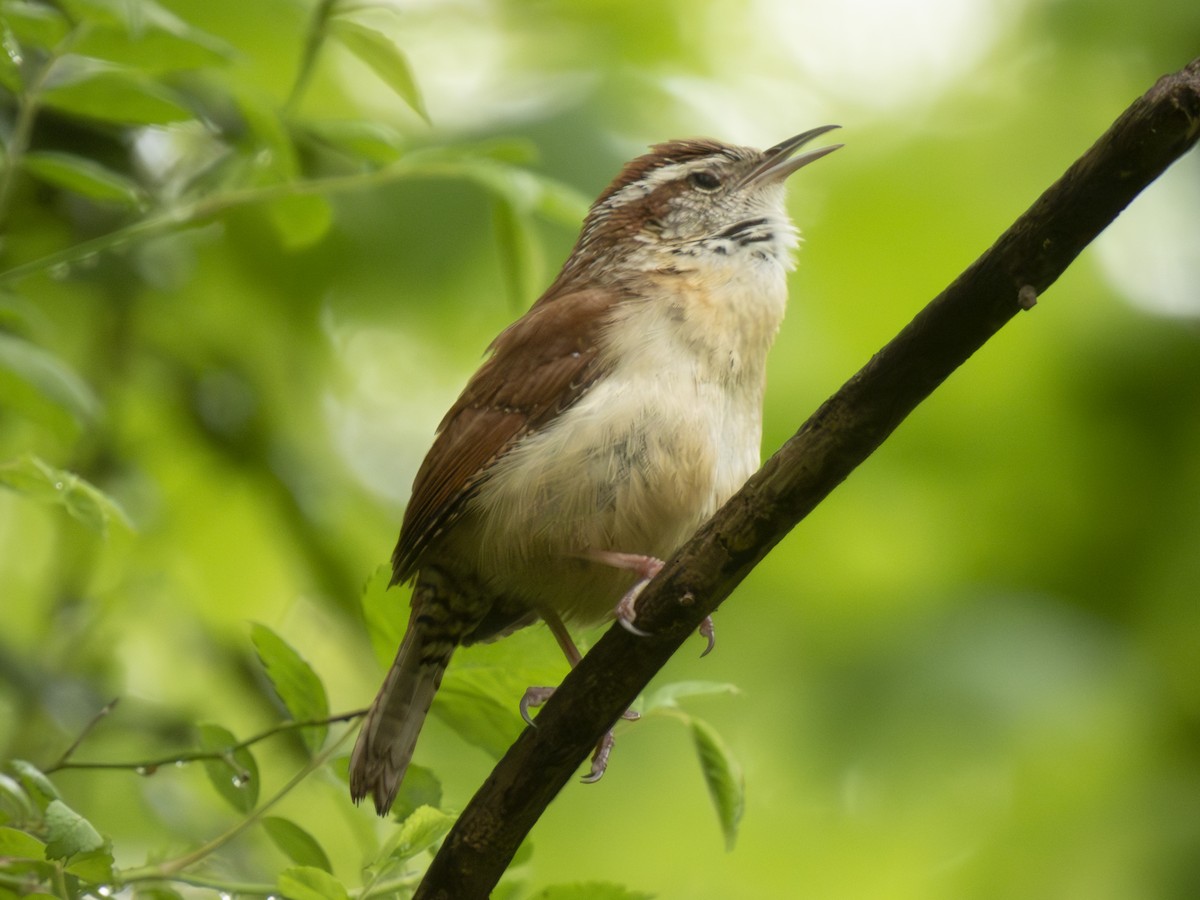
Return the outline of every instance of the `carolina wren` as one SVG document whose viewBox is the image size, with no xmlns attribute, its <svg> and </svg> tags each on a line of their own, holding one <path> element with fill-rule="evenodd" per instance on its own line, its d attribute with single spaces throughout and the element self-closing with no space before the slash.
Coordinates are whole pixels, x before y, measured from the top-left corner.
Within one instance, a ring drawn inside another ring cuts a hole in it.
<svg viewBox="0 0 1200 900">
<path fill-rule="evenodd" d="M 784 207 L 784 181 L 796 170 L 842 146 L 832 145 L 793 156 L 800 147 L 837 126 L 810 129 L 765 151 L 699 139 L 666 142 L 628 163 L 592 205 L 573 251 L 554 282 L 532 307 L 492 342 L 489 356 L 444 418 L 418 473 L 393 559 L 393 584 L 415 580 L 408 626 L 395 660 L 365 719 L 350 764 L 350 790 L 355 803 L 371 793 L 378 814 L 386 814 L 396 796 L 428 709 L 455 647 L 505 636 L 541 618 L 574 664 L 580 658 L 565 625 L 590 625 L 614 614 L 631 623 L 636 593 L 670 555 L 743 484 L 759 465 L 765 362 L 786 306 L 786 275 L 799 237 Z"/>
</svg>

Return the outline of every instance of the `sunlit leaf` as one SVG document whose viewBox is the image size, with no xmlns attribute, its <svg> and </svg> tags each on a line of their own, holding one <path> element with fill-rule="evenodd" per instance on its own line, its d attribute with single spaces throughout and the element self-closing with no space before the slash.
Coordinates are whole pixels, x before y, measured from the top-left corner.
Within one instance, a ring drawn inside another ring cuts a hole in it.
<svg viewBox="0 0 1200 900">
<path fill-rule="evenodd" d="M 395 657 L 403 636 L 409 613 L 406 591 L 401 588 L 389 590 L 392 568 L 388 565 L 380 565 L 369 578 L 364 588 L 361 600 L 361 606 L 371 645 L 378 662 L 385 668 L 390 666 Z"/>
<path fill-rule="evenodd" d="M 332 206 L 326 198 L 318 195 L 305 195 L 297 194 L 270 201 L 266 206 L 266 211 L 284 247 L 289 250 L 299 250 L 313 245 L 327 234 L 333 220 Z"/>
<path fill-rule="evenodd" d="M 278 877 L 277 884 L 280 894 L 288 900 L 347 900 L 348 894 L 344 886 L 330 874 L 318 868 L 302 866 L 285 869 Z"/>
<path fill-rule="evenodd" d="M 48 804 L 45 813 L 45 823 L 47 839 L 46 858 L 55 860 L 71 858 L 79 854 L 102 850 L 106 845 L 105 840 L 92 824 L 61 801 L 56 799 Z"/>
<path fill-rule="evenodd" d="M 28 153 L 24 158 L 25 170 L 40 180 L 58 187 L 98 200 L 115 202 L 129 206 L 138 206 L 142 201 L 142 193 L 136 182 L 90 159 L 71 154 L 47 151 Z"/>
<path fill-rule="evenodd" d="M 638 891 L 634 891 L 617 884 L 602 882 L 586 882 L 567 885 L 550 886 L 533 895 L 529 900 L 652 900 L 654 895 Z"/>
<path fill-rule="evenodd" d="M 190 119 L 193 114 L 177 94 L 143 73 L 89 57 L 69 56 L 58 59 L 47 81 L 47 89 L 42 96 L 42 102 L 57 110 L 77 116 L 124 124 L 160 124 Z"/>
<path fill-rule="evenodd" d="M 14 821 L 21 822 L 26 821 L 34 817 L 36 808 L 31 799 L 17 780 L 6 774 L 0 773 L 0 821 Z"/>
<path fill-rule="evenodd" d="M 197 727 L 200 750 L 222 753 L 222 759 L 204 761 L 205 771 L 217 792 L 239 812 L 250 812 L 257 803 L 260 785 L 258 766 L 249 748 L 232 749 L 237 742 L 233 734 L 221 726 L 213 724 L 204 724 Z"/>
<path fill-rule="evenodd" d="M 428 123 L 429 117 L 407 57 L 395 42 L 378 30 L 343 17 L 335 17 L 330 21 L 331 33 L 359 59 L 371 68 L 404 102 Z"/>
<path fill-rule="evenodd" d="M 16 491 L 31 499 L 64 507 L 71 516 L 101 534 L 105 534 L 109 524 L 115 521 L 129 529 L 133 526 L 117 502 L 108 495 L 76 474 L 54 467 L 35 457 L 27 456 L 0 465 L 0 485 Z"/>
<path fill-rule="evenodd" d="M 446 834 L 455 821 L 454 817 L 430 806 L 420 806 L 404 819 L 397 833 L 384 849 L 385 854 L 395 860 L 409 859 L 427 848 Z"/>
<path fill-rule="evenodd" d="M 295 721 L 310 721 L 326 719 L 329 715 L 328 699 L 323 683 L 311 666 L 289 645 L 265 625 L 255 623 L 251 630 L 251 638 L 260 659 L 279 697 Z M 322 746 L 327 734 L 327 725 L 301 729 L 301 735 L 309 749 L 314 752 Z"/>
<path fill-rule="evenodd" d="M 432 770 L 416 764 L 410 764 L 407 769 L 391 811 L 392 816 L 399 820 L 404 820 L 420 806 L 428 806 L 440 808 L 442 803 L 442 784 Z"/>
<path fill-rule="evenodd" d="M 36 804 L 39 809 L 45 810 L 52 801 L 60 799 L 59 791 L 41 770 L 26 760 L 15 759 L 7 762 L 6 767 L 16 778 L 24 792 Z"/>
<path fill-rule="evenodd" d="M 727 849 L 732 849 L 736 841 L 738 827 L 744 811 L 745 795 L 744 777 L 739 764 L 714 729 L 702 720 L 691 718 L 690 723 L 693 741 L 701 767 L 725 840 Z"/>
<path fill-rule="evenodd" d="M 737 686 L 731 683 L 690 680 L 665 684 L 647 693 L 644 697 L 643 711 L 650 712 L 658 708 L 673 709 L 678 708 L 680 699 L 692 697 L 725 694 L 735 694 L 739 692 Z"/>
<path fill-rule="evenodd" d="M 107 27 L 90 27 L 75 48 L 76 52 L 118 62 L 150 71 L 170 71 L 218 65 L 236 55 L 234 48 L 222 40 L 197 28 L 152 0 L 137 0 L 137 3 L 88 4 L 93 20 L 108 11 Z"/>
<path fill-rule="evenodd" d="M 15 335 L 0 333 L 0 368 L 7 370 L 33 387 L 43 396 L 63 408 L 80 421 L 91 421 L 98 415 L 100 403 L 90 386 L 61 358 Z"/>
<path fill-rule="evenodd" d="M 317 868 L 330 873 L 332 869 L 328 856 L 318 842 L 306 831 L 290 820 L 280 817 L 264 817 L 261 822 L 272 842 L 293 862 L 301 866 Z"/>
</svg>

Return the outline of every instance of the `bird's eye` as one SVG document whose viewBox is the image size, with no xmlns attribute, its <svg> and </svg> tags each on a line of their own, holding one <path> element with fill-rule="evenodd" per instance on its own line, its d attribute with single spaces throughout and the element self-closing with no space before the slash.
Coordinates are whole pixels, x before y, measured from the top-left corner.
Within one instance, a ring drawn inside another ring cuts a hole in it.
<svg viewBox="0 0 1200 900">
<path fill-rule="evenodd" d="M 721 186 L 721 182 L 718 176 L 707 170 L 701 170 L 690 173 L 689 179 L 692 185 L 704 191 L 713 191 L 717 189 Z"/>
</svg>

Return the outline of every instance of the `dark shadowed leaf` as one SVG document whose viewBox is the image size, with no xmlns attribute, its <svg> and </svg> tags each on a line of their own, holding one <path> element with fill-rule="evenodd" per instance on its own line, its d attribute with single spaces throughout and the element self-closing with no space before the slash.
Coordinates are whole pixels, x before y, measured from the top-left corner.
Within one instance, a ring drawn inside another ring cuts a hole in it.
<svg viewBox="0 0 1200 900">
<path fill-rule="evenodd" d="M 442 784 L 431 769 L 410 763 L 391 811 L 392 816 L 399 820 L 405 819 L 416 809 L 421 806 L 442 807 Z"/>
<path fill-rule="evenodd" d="M 112 202 L 131 207 L 140 205 L 143 198 L 139 186 L 132 180 L 92 160 L 70 154 L 46 151 L 28 153 L 24 159 L 25 169 L 33 176 L 44 182 L 96 200 Z"/>
<path fill-rule="evenodd" d="M 221 726 L 213 724 L 203 724 L 197 728 L 200 750 L 221 753 L 224 758 L 204 761 L 205 771 L 217 792 L 237 810 L 244 813 L 253 809 L 257 803 L 259 788 L 259 774 L 256 761 L 248 748 L 232 749 L 237 742 L 233 734 Z"/>
<path fill-rule="evenodd" d="M 306 831 L 290 820 L 280 817 L 263 817 L 262 824 L 273 843 L 291 860 L 300 866 L 316 868 L 328 872 L 333 871 L 328 857 L 318 842 Z"/>
</svg>

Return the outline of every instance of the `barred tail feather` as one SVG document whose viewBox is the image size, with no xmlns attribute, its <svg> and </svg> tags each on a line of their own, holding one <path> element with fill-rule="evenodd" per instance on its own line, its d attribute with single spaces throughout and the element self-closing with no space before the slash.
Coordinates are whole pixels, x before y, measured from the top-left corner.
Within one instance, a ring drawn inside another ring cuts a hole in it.
<svg viewBox="0 0 1200 900">
<path fill-rule="evenodd" d="M 379 692 L 366 715 L 350 761 L 349 773 L 351 797 L 357 804 L 370 793 L 378 815 L 385 815 L 391 808 L 412 757 L 417 739 L 451 656 L 461 637 L 445 606 L 428 594 L 414 598 L 412 617 L 396 657 Z"/>
</svg>

